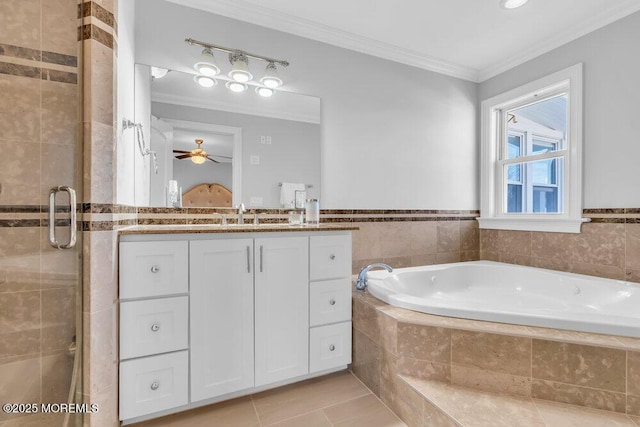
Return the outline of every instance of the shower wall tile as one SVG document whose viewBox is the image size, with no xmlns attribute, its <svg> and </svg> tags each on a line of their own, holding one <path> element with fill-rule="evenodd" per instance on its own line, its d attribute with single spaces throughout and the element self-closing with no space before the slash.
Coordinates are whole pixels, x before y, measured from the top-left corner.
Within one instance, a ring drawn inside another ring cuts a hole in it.
<svg viewBox="0 0 640 427">
<path fill-rule="evenodd" d="M 93 203 L 102 203 L 109 204 L 113 203 L 114 197 L 114 164 L 115 160 L 114 147 L 114 126 L 95 122 L 84 123 L 84 136 L 86 141 L 91 141 L 91 144 L 87 147 L 84 160 L 84 200 Z"/>
<path fill-rule="evenodd" d="M 39 203 L 43 206 L 47 206 L 49 197 L 49 192 L 54 185 L 59 186 L 64 185 L 72 187 L 76 192 L 78 198 L 81 198 L 81 185 L 80 158 L 82 151 L 72 145 L 45 144 L 40 144 L 40 157 L 47 160 L 41 162 L 40 173 L 41 174 L 40 199 Z M 56 196 L 58 204 L 63 203 L 68 203 L 68 196 L 60 194 Z"/>
<path fill-rule="evenodd" d="M 88 404 L 97 404 L 100 409 L 98 412 L 85 414 L 84 421 L 84 427 L 120 427 L 120 423 L 118 420 L 118 389 L 117 385 L 112 385 L 111 387 L 98 392 L 84 395 L 84 402 Z"/>
<path fill-rule="evenodd" d="M 19 143 L 0 140 L 0 152 L 5 154 L 0 157 L 0 169 L 2 172 L 2 190 L 0 193 L 0 204 L 7 205 L 40 205 L 40 160 L 38 155 L 34 155 L 34 152 L 39 154 L 39 144 L 26 142 Z M 0 122 L 0 133 L 2 133 L 2 125 Z"/>
<path fill-rule="evenodd" d="M 19 361 L 6 364 L 0 365 L 0 378 L 2 378 L 2 387 L 0 387 L 0 402 L 5 403 L 40 403 L 41 389 L 40 375 L 33 375 L 34 372 L 40 372 L 41 368 L 41 359 L 38 357 Z M 0 410 L 0 422 L 11 419 L 20 418 L 20 414 L 8 414 Z"/>
<path fill-rule="evenodd" d="M 42 351 L 46 354 L 58 351 L 67 351 L 75 338 L 75 330 L 76 300 L 75 295 L 76 291 L 75 287 L 64 287 L 66 288 L 51 289 L 42 291 Z"/>
<path fill-rule="evenodd" d="M 41 304 L 41 297 L 39 291 L 28 291 L 26 292 L 4 293 L 0 294 L 0 305 L 3 309 L 0 312 L 0 330 L 3 333 L 10 333 L 34 330 L 39 330 L 41 323 L 41 318 L 40 314 Z"/>
<path fill-rule="evenodd" d="M 640 416 L 640 396 L 628 395 L 627 397 L 627 401 L 626 410 L 628 414 L 636 416 Z"/>
<path fill-rule="evenodd" d="M 79 145 L 78 130 L 79 86 L 75 84 L 64 83 L 53 81 L 42 81 L 41 86 L 42 97 L 41 106 L 41 139 L 43 144 L 58 144 L 74 146 Z"/>
<path fill-rule="evenodd" d="M 625 224 L 626 238 L 626 250 L 625 265 L 628 270 L 640 270 L 640 224 Z"/>
<path fill-rule="evenodd" d="M 54 52 L 69 55 L 77 55 L 77 33 L 78 21 L 77 16 L 78 0 L 44 0 L 42 4 L 42 50 Z"/>
<path fill-rule="evenodd" d="M 41 35 L 40 27 L 41 15 L 41 0 L 21 0 L 19 1 L 4 1 L 0 2 L 0 39 L 3 43 L 35 49 L 40 49 Z"/>
<path fill-rule="evenodd" d="M 0 109 L 0 142 L 6 142 L 11 141 L 16 148 L 20 145 L 24 146 L 30 143 L 39 142 L 40 138 L 40 132 L 41 106 L 40 102 L 42 81 L 37 78 L 33 78 L 4 74 L 0 74 L 0 91 L 3 95 L 3 105 L 12 107 Z M 3 154 L 12 152 L 2 150 Z M 37 159 L 37 155 L 32 157 Z"/>
<path fill-rule="evenodd" d="M 40 352 L 40 329 L 31 329 L 31 330 L 0 334 L 0 364 L 4 364 L 39 356 Z"/>
<path fill-rule="evenodd" d="M 113 126 L 114 122 L 114 71 L 115 67 L 114 60 L 114 50 L 92 39 L 84 41 L 85 45 L 84 56 L 85 75 L 89 77 L 84 79 L 84 120 L 87 122 L 93 121 L 104 124 Z"/>
<path fill-rule="evenodd" d="M 481 333 L 457 330 L 451 330 L 451 363 L 456 365 L 512 375 L 525 376 L 531 376 L 531 339 L 511 336 Z"/>
<path fill-rule="evenodd" d="M 67 402 L 73 373 L 74 355 L 66 351 L 49 355 L 42 358 L 42 403 L 56 403 Z"/>
</svg>

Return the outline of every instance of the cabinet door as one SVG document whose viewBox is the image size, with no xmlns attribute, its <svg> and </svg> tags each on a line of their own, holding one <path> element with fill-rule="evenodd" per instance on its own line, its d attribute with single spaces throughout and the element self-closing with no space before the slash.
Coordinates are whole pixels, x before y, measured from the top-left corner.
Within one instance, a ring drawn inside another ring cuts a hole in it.
<svg viewBox="0 0 640 427">
<path fill-rule="evenodd" d="M 253 239 L 222 239 L 207 241 L 190 241 L 190 272 L 191 394 L 193 402 L 248 388 L 254 386 L 253 308 Z"/>
<path fill-rule="evenodd" d="M 256 387 L 308 373 L 308 291 L 309 287 L 308 276 L 308 237 L 282 237 L 255 239 L 256 258 L 255 289 L 256 298 L 255 303 L 255 371 Z"/>
</svg>

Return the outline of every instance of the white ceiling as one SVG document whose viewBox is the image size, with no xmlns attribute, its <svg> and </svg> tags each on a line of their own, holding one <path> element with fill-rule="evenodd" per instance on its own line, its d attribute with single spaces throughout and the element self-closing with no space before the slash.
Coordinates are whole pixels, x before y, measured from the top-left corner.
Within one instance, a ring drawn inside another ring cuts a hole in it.
<svg viewBox="0 0 640 427">
<path fill-rule="evenodd" d="M 502 9 L 498 0 L 308 0 L 167 0 L 180 4 L 350 49 L 403 63 L 473 81 L 483 81 L 625 16 L 640 10 L 640 0 L 531 0 L 523 7 L 513 10 Z"/>
</svg>

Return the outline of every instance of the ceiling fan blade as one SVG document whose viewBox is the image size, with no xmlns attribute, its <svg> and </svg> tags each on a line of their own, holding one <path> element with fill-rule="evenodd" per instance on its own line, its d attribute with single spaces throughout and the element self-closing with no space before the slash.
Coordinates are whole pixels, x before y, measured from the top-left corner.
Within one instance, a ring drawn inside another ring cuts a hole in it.
<svg viewBox="0 0 640 427">
<path fill-rule="evenodd" d="M 220 163 L 209 156 L 207 156 L 207 159 L 213 161 L 215 163 Z"/>
<path fill-rule="evenodd" d="M 174 158 L 179 159 L 184 159 L 192 157 L 191 154 L 185 154 L 183 155 L 177 156 Z"/>
<path fill-rule="evenodd" d="M 210 156 L 219 158 L 232 159 L 232 157 L 219 155 L 211 154 L 210 155 Z"/>
<path fill-rule="evenodd" d="M 174 153 L 190 153 L 190 151 L 178 150 L 173 150 Z"/>
</svg>

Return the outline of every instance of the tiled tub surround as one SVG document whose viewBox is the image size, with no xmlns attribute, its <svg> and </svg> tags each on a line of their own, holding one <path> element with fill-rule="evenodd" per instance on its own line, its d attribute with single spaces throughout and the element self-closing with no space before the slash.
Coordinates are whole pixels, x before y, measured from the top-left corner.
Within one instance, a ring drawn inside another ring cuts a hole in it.
<svg viewBox="0 0 640 427">
<path fill-rule="evenodd" d="M 433 401 L 468 407 L 468 399 L 466 404 L 442 398 L 459 395 L 488 402 L 493 393 L 508 394 L 525 406 L 535 402 L 550 401 L 609 411 L 610 415 L 598 412 L 610 421 L 618 420 L 622 414 L 640 423 L 640 339 L 610 336 L 451 318 L 418 313 L 390 306 L 365 293 L 353 293 L 353 372 L 397 414 L 410 425 L 454 425 L 450 419 L 417 398 L 417 394 L 400 375 L 414 380 L 414 385 L 423 380 L 422 388 L 428 388 Z M 475 389 L 489 394 L 469 396 Z M 539 423 L 522 421 L 521 425 L 546 425 Z M 465 425 L 484 425 L 472 422 Z"/>
<path fill-rule="evenodd" d="M 625 209 L 584 209 L 584 216 L 591 218 L 591 222 L 583 224 L 580 234 L 514 231 L 502 230 L 480 230 L 480 259 L 504 262 L 621 280 L 640 282 L 640 209 L 634 208 Z"/>
</svg>

